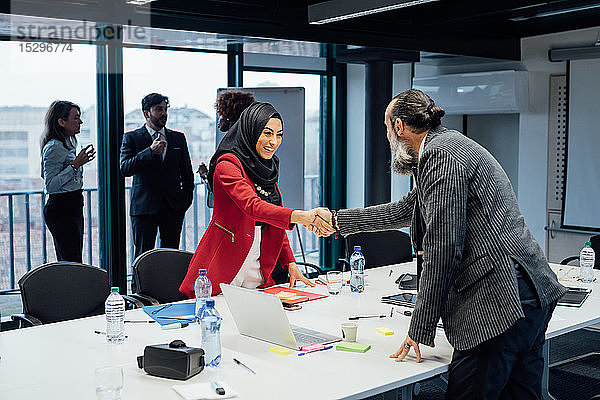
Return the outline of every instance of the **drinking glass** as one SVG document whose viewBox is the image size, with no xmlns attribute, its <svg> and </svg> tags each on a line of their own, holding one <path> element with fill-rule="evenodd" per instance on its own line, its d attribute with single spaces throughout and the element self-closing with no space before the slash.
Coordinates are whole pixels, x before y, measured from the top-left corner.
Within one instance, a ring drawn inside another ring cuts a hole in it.
<svg viewBox="0 0 600 400">
<path fill-rule="evenodd" d="M 342 272 L 338 271 L 328 271 L 326 275 L 327 283 L 327 287 L 329 294 L 336 295 L 340 293 L 342 286 Z"/>
<path fill-rule="evenodd" d="M 121 367 L 111 366 L 108 366 L 95 369 L 95 377 L 96 395 L 98 400 L 121 400 L 121 392 L 123 388 L 123 371 Z"/>
</svg>

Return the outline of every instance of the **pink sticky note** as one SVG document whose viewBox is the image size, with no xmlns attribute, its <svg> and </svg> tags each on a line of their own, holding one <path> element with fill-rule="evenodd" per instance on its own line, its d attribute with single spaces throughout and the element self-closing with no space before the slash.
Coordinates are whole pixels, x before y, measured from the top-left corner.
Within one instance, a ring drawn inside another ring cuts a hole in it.
<svg viewBox="0 0 600 400">
<path fill-rule="evenodd" d="M 311 344 L 313 345 L 309 345 L 301 347 L 301 350 L 307 352 L 320 350 L 324 348 L 324 345 L 322 344 Z"/>
</svg>

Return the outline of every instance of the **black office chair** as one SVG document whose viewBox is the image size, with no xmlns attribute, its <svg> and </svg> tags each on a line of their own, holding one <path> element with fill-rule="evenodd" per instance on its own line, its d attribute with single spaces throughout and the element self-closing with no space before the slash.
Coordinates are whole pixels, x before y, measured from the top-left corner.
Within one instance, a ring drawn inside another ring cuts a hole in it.
<svg viewBox="0 0 600 400">
<path fill-rule="evenodd" d="M 18 282 L 20 288 L 23 306 L 23 314 L 15 314 L 10 317 L 14 320 L 19 322 L 20 327 L 25 327 L 102 314 L 104 313 L 104 303 L 110 292 L 108 275 L 105 270 L 89 265 L 71 262 L 56 262 L 43 265 L 26 273 Z M 134 307 L 143 306 L 140 302 L 124 295 L 127 306 Z"/>
<path fill-rule="evenodd" d="M 596 269 L 600 269 L 600 235 L 596 235 L 590 237 L 591 246 L 595 253 L 596 253 L 596 257 L 594 267 Z M 571 262 L 575 261 L 579 261 L 579 255 L 573 255 L 575 256 L 570 256 L 562 260 L 559 264 L 566 265 Z"/>
<path fill-rule="evenodd" d="M 188 299 L 185 295 L 179 292 L 179 288 L 187 272 L 193 253 L 176 249 L 160 248 L 147 251 L 136 258 L 133 265 L 133 271 L 137 286 L 137 293 L 130 295 L 148 305 L 153 305 L 178 301 Z"/>
<path fill-rule="evenodd" d="M 361 246 L 361 251 L 365 258 L 365 269 L 370 268 L 412 261 L 413 259 L 412 247 L 409 235 L 399 230 L 386 230 L 388 231 L 368 232 L 355 234 L 347 236 L 347 252 L 348 256 L 352 254 L 354 246 Z"/>
</svg>

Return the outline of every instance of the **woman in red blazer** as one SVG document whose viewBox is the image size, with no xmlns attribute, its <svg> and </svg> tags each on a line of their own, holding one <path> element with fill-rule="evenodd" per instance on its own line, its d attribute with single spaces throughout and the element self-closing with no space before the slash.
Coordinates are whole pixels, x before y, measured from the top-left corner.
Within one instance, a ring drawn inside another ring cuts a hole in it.
<svg viewBox="0 0 600 400">
<path fill-rule="evenodd" d="M 210 161 L 208 181 L 212 186 L 214 206 L 212 219 L 196 250 L 179 290 L 190 298 L 194 298 L 194 284 L 200 268 L 205 268 L 212 283 L 212 295 L 220 293 L 220 282 L 251 288 L 264 287 L 274 284 L 271 274 L 275 267 L 287 269 L 290 279 L 290 288 L 299 280 L 314 286 L 298 269 L 285 230 L 291 230 L 296 222 L 308 226 L 315 222 L 316 210 L 307 211 L 295 210 L 283 207 L 281 194 L 277 186 L 279 161 L 274 154 L 283 140 L 283 124 L 280 116 L 271 104 L 255 102 L 243 111 L 238 121 L 228 131 Z"/>
</svg>

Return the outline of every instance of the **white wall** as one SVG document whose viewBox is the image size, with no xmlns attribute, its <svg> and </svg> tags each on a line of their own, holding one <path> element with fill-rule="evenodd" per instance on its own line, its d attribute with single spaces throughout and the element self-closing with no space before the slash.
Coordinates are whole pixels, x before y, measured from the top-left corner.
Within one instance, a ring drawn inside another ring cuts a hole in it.
<svg viewBox="0 0 600 400">
<path fill-rule="evenodd" d="M 364 207 L 364 176 L 365 116 L 365 66 L 357 64 L 348 64 L 347 71 L 347 80 L 348 84 L 347 101 L 348 108 L 347 121 L 347 208 Z M 395 64 L 393 68 L 392 94 L 395 95 L 411 87 L 411 64 Z M 391 199 L 398 200 L 409 191 L 410 179 L 406 177 L 392 176 Z M 382 126 L 381 135 L 385 134 L 382 120 Z"/>
<path fill-rule="evenodd" d="M 520 113 L 519 126 L 519 170 L 518 174 L 519 184 L 518 192 L 520 207 L 532 232 L 541 245 L 545 245 L 546 205 L 546 190 L 549 96 L 549 79 L 551 74 L 566 74 L 566 62 L 551 63 L 548 59 L 548 49 L 553 48 L 587 46 L 593 45 L 596 40 L 600 28 L 593 28 L 539 36 L 522 39 L 521 43 L 522 63 L 529 72 L 529 84 L 530 102 L 528 112 Z M 600 99 L 600 95 L 595 101 Z"/>
</svg>

